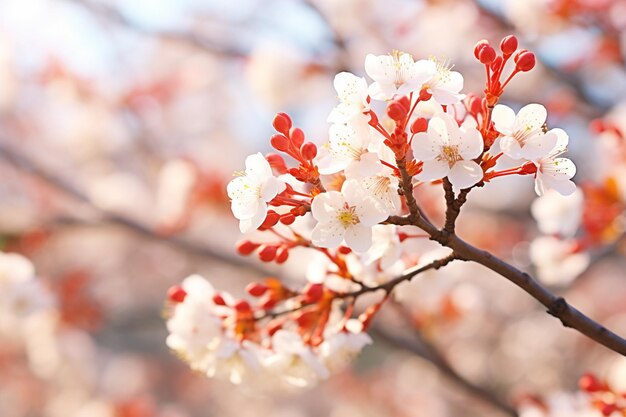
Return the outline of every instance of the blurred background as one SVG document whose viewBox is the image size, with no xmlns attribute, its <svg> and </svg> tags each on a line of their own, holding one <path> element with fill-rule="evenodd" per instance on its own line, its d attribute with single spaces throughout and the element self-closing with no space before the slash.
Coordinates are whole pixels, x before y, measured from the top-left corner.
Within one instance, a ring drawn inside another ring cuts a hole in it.
<svg viewBox="0 0 626 417">
<path fill-rule="evenodd" d="M 407 289 L 402 308 L 391 309 L 378 319 L 374 340 L 350 370 L 311 390 L 286 392 L 267 387 L 237 387 L 195 374 L 166 349 L 163 313 L 166 289 L 192 273 L 201 273 L 218 287 L 242 295 L 246 283 L 274 273 L 305 282 L 302 258 L 278 270 L 236 254 L 234 245 L 240 236 L 224 187 L 249 153 L 268 151 L 274 113 L 284 111 L 319 145 L 327 139 L 327 115 L 337 101 L 331 80 L 341 70 L 364 76 L 363 64 L 366 53 L 384 54 L 398 48 L 417 58 L 436 57 L 450 62 L 465 76 L 464 92 L 482 94 L 485 71 L 472 55 L 475 42 L 486 38 L 495 46 L 504 35 L 517 34 L 522 47 L 535 51 L 540 62 L 533 71 L 516 77 L 501 100 L 515 109 L 533 101 L 547 106 L 550 127 L 561 127 L 570 134 L 569 156 L 579 166 L 575 181 L 583 187 L 586 205 L 577 237 L 585 256 L 562 281 L 545 272 L 542 259 L 531 259 L 528 248 L 541 233 L 529 210 L 535 195 L 530 178 L 505 178 L 473 193 L 460 221 L 460 235 L 525 269 L 546 276 L 548 285 L 584 312 L 621 334 L 626 335 L 626 263 L 622 257 L 626 114 L 626 1 L 620 0 L 132 0 L 0 0 L 0 237 L 3 251 L 20 252 L 30 259 L 56 299 L 56 320 L 30 327 L 23 338 L 0 333 L 0 416 L 5 417 L 140 417 L 253 416 L 293 417 L 515 415 L 514 409 L 531 397 L 576 390 L 578 378 L 588 369 L 614 381 L 626 382 L 625 364 L 619 357 L 562 326 L 521 291 L 478 266 L 454 265 Z M 545 260 L 553 270 L 567 270 L 570 252 Z"/>
</svg>

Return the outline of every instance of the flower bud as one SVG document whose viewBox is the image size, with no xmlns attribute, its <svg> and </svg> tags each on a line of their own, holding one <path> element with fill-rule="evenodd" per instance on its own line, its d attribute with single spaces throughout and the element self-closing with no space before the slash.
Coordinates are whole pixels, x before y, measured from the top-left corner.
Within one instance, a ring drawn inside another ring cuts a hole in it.
<svg viewBox="0 0 626 417">
<path fill-rule="evenodd" d="M 249 283 L 246 287 L 246 292 L 252 296 L 255 297 L 259 297 L 266 293 L 268 289 L 268 287 L 260 283 L 252 282 L 253 283 Z"/>
<path fill-rule="evenodd" d="M 481 60 L 480 59 L 479 57 L 480 53 L 484 47 L 489 46 L 489 42 L 488 41 L 484 39 L 478 42 L 477 42 L 474 48 L 474 54 L 477 60 Z"/>
<path fill-rule="evenodd" d="M 500 44 L 500 48 L 503 53 L 505 57 L 511 56 L 517 49 L 518 45 L 518 41 L 516 37 L 513 35 L 509 35 L 502 39 L 501 43 Z"/>
<path fill-rule="evenodd" d="M 258 253 L 259 259 L 264 262 L 269 262 L 273 261 L 276 257 L 277 250 L 276 246 L 272 245 L 262 245 Z"/>
<path fill-rule="evenodd" d="M 226 303 L 222 296 L 218 293 L 216 293 L 215 295 L 214 293 L 212 300 L 215 305 L 221 306 L 225 306 L 226 304 Z"/>
<path fill-rule="evenodd" d="M 311 160 L 315 158 L 317 154 L 317 148 L 315 144 L 311 142 L 307 142 L 302 145 L 300 149 L 302 157 L 306 159 L 307 160 Z"/>
<path fill-rule="evenodd" d="M 281 247 L 277 252 L 276 257 L 275 259 L 276 263 L 281 264 L 285 262 L 288 258 L 289 256 L 289 252 L 288 248 L 284 247 Z"/>
<path fill-rule="evenodd" d="M 271 153 L 266 155 L 266 159 L 272 168 L 277 171 L 281 175 L 286 173 L 287 171 L 287 167 L 285 162 L 283 158 L 279 155 L 274 153 Z"/>
<path fill-rule="evenodd" d="M 516 64 L 516 69 L 519 71 L 526 72 L 531 70 L 535 66 L 536 60 L 534 53 L 527 50 L 523 50 L 515 55 L 514 60 Z"/>
<path fill-rule="evenodd" d="M 246 312 L 250 312 L 251 308 L 250 304 L 245 300 L 241 299 L 237 300 L 236 300 L 233 306 L 233 307 L 236 311 L 241 313 Z"/>
<path fill-rule="evenodd" d="M 580 378 L 578 383 L 579 387 L 582 391 L 590 392 L 596 392 L 604 390 L 604 384 L 594 375 L 590 373 L 586 373 Z"/>
<path fill-rule="evenodd" d="M 411 105 L 411 103 L 408 97 L 406 96 L 402 96 L 395 101 L 399 102 L 407 111 L 410 109 Z"/>
<path fill-rule="evenodd" d="M 237 252 L 241 255 L 246 256 L 250 254 L 259 247 L 259 244 L 257 244 L 251 241 L 247 240 L 244 240 L 237 243 L 236 248 Z"/>
<path fill-rule="evenodd" d="M 275 307 L 277 303 L 277 300 L 273 298 L 268 298 L 262 302 L 261 307 L 262 309 L 267 310 L 271 309 Z"/>
<path fill-rule="evenodd" d="M 400 102 L 396 101 L 391 101 L 387 107 L 387 114 L 392 120 L 397 121 L 403 120 L 407 115 L 408 111 Z"/>
<path fill-rule="evenodd" d="M 500 56 L 496 56 L 494 60 L 491 62 L 490 67 L 493 70 L 491 71 L 495 71 L 497 70 L 501 67 L 503 60 L 504 59 Z"/>
<path fill-rule="evenodd" d="M 471 114 L 476 115 L 481 113 L 482 111 L 482 99 L 476 96 L 470 96 L 468 100 L 468 109 Z"/>
<path fill-rule="evenodd" d="M 175 286 L 170 287 L 167 292 L 167 296 L 170 302 L 176 303 L 180 303 L 183 302 L 186 297 L 187 293 L 186 292 L 182 287 L 178 285 L 173 285 Z"/>
<path fill-rule="evenodd" d="M 305 137 L 304 133 L 300 128 L 292 127 L 289 132 L 289 136 L 292 142 L 296 147 L 300 147 L 304 143 Z"/>
<path fill-rule="evenodd" d="M 295 220 L 295 215 L 291 213 L 286 213 L 288 214 L 283 214 L 280 218 L 280 222 L 285 225 L 291 225 Z"/>
<path fill-rule="evenodd" d="M 410 131 L 414 134 L 427 131 L 428 125 L 428 120 L 422 117 L 418 118 L 411 124 Z"/>
<path fill-rule="evenodd" d="M 310 303 L 314 303 L 318 301 L 322 298 L 324 292 L 324 288 L 323 284 L 319 283 L 314 284 L 310 283 L 304 289 L 304 293 L 306 302 Z"/>
<path fill-rule="evenodd" d="M 340 253 L 346 255 L 352 252 L 351 248 L 350 248 L 346 246 L 339 246 L 338 251 Z"/>
<path fill-rule="evenodd" d="M 495 49 L 488 45 L 484 45 L 481 49 L 478 54 L 478 58 L 481 63 L 487 65 L 491 64 L 496 58 L 496 54 Z"/>
<path fill-rule="evenodd" d="M 264 221 L 260 227 L 259 228 L 263 230 L 266 229 L 270 228 L 276 225 L 280 219 L 280 215 L 274 211 L 273 210 L 269 210 L 266 215 L 266 217 Z"/>
<path fill-rule="evenodd" d="M 281 133 L 286 136 L 287 136 L 292 126 L 292 122 L 290 117 L 285 113 L 277 113 L 274 118 L 272 123 L 275 130 Z"/>
<path fill-rule="evenodd" d="M 270 142 L 271 146 L 278 150 L 283 152 L 288 150 L 289 148 L 289 141 L 287 137 L 281 134 L 275 134 L 271 137 Z"/>
</svg>

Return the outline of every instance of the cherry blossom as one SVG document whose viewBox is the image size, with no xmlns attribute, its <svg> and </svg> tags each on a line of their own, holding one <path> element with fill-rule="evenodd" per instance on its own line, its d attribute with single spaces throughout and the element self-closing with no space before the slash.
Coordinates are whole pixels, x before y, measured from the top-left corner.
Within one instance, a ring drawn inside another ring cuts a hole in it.
<svg viewBox="0 0 626 417">
<path fill-rule="evenodd" d="M 348 72 L 343 72 L 336 75 L 334 81 L 334 86 L 340 100 L 340 104 L 333 109 L 328 117 L 328 122 L 342 124 L 363 122 L 367 123 L 368 117 L 363 114 L 370 110 L 368 99 L 368 86 L 366 80 Z"/>
<path fill-rule="evenodd" d="M 412 142 L 413 153 L 416 158 L 423 161 L 423 169 L 418 178 L 424 181 L 430 181 L 447 177 L 455 188 L 460 189 L 471 187 L 480 181 L 484 175 L 481 167 L 473 159 L 479 157 L 483 150 L 483 142 L 479 131 L 474 128 L 463 126 L 459 127 L 456 121 L 449 115 L 442 113 L 430 119 L 427 132 L 417 133 Z"/>
<path fill-rule="evenodd" d="M 246 233 L 256 229 L 263 223 L 267 212 L 267 202 L 271 200 L 278 194 L 283 191 L 285 187 L 284 183 L 273 176 L 271 167 L 261 153 L 257 153 L 247 157 L 245 163 L 246 168 L 244 173 L 236 178 L 229 182 L 227 189 L 228 195 L 231 199 L 231 208 L 235 217 L 240 220 L 240 229 L 242 233 Z"/>
<path fill-rule="evenodd" d="M 304 344 L 301 337 L 297 333 L 286 330 L 279 330 L 272 336 L 272 347 L 273 353 L 265 361 L 266 367 L 280 378 L 292 385 L 300 387 L 305 387 L 311 385 L 319 380 L 328 378 L 329 372 L 322 362 L 314 352 L 311 347 Z"/>
<path fill-rule="evenodd" d="M 362 350 L 366 346 L 372 343 L 371 337 L 363 331 L 362 322 L 352 319 L 346 323 L 345 327 L 339 331 L 327 336 L 324 341 L 320 346 L 320 355 L 326 365 L 332 372 L 343 368 L 355 358 Z"/>
<path fill-rule="evenodd" d="M 573 237 L 580 225 L 582 219 L 583 209 L 583 193 L 578 189 L 570 195 L 564 196 L 553 190 L 549 190 L 541 197 L 536 199 L 531 206 L 531 212 L 538 224 L 538 227 L 541 232 L 547 234 L 559 234 L 564 237 Z"/>
<path fill-rule="evenodd" d="M 430 75 L 429 79 L 424 82 L 422 89 L 431 94 L 436 102 L 441 105 L 452 105 L 458 103 L 463 99 L 465 95 L 459 93 L 463 88 L 464 81 L 462 75 L 458 72 L 452 71 L 450 66 L 446 63 L 432 59 L 426 60 L 418 61 L 426 70 Z"/>
<path fill-rule="evenodd" d="M 402 252 L 400 240 L 398 236 L 396 225 L 375 225 L 373 228 L 373 243 L 369 250 L 363 254 L 363 262 L 366 264 L 371 264 L 378 261 L 381 269 L 386 270 L 399 260 Z"/>
<path fill-rule="evenodd" d="M 359 127 L 355 128 L 346 124 L 332 124 L 329 130 L 329 141 L 327 147 L 322 147 L 316 160 L 320 174 L 333 174 L 345 170 L 346 176 L 351 177 L 361 177 L 372 173 L 372 169 L 378 161 L 378 155 L 369 151 L 372 140 L 367 127 Z"/>
<path fill-rule="evenodd" d="M 313 201 L 311 208 L 313 217 L 319 222 L 312 231 L 312 240 L 315 245 L 322 247 L 338 247 L 344 240 L 347 246 L 358 252 L 365 252 L 372 244 L 372 226 L 384 220 L 389 215 L 382 205 L 372 197 L 366 194 L 356 180 L 349 180 L 344 183 L 341 192 L 331 191 L 317 196 Z"/>
<path fill-rule="evenodd" d="M 566 158 L 558 157 L 567 151 L 568 137 L 566 133 L 559 129 L 555 146 L 550 150 L 548 154 L 533 161 L 537 169 L 535 177 L 535 191 L 540 196 L 544 195 L 547 189 L 553 189 L 563 195 L 571 195 L 576 189 L 576 185 L 570 180 L 576 174 L 576 167 L 572 161 Z"/>
<path fill-rule="evenodd" d="M 573 280 L 586 269 L 589 264 L 590 258 L 588 253 L 577 251 L 577 247 L 576 242 L 563 240 L 550 236 L 542 236 L 532 241 L 530 247 L 530 257 L 537 269 L 537 273 L 540 279 L 547 284 L 556 285 L 563 285 L 567 284 Z"/>
<path fill-rule="evenodd" d="M 406 53 L 394 50 L 390 55 L 383 55 L 377 56 L 370 54 L 366 56 L 365 63 L 365 71 L 374 81 L 369 88 L 369 92 L 371 97 L 378 100 L 387 100 L 392 98 L 396 95 L 407 95 L 412 92 L 419 91 L 424 83 L 433 78 L 433 73 L 431 70 L 431 65 L 427 61 L 423 60 L 415 62 L 412 56 Z"/>
</svg>

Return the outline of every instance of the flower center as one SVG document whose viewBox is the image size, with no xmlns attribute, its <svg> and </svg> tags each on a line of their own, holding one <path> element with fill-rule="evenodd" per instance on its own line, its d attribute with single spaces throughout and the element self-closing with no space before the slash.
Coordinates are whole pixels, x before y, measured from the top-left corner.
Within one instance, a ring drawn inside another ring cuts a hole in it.
<svg viewBox="0 0 626 417">
<path fill-rule="evenodd" d="M 355 211 L 357 207 L 353 206 L 349 206 L 345 202 L 343 209 L 337 214 L 337 218 L 344 228 L 348 228 L 350 226 L 360 223 L 360 220 L 358 216 Z"/>
<path fill-rule="evenodd" d="M 462 159 L 459 153 L 458 146 L 451 145 L 447 145 L 442 147 L 440 157 L 437 159 L 446 161 L 451 168 L 457 161 Z"/>
<path fill-rule="evenodd" d="M 397 89 L 403 84 L 404 84 L 409 77 L 410 67 L 408 64 L 408 61 L 401 61 L 402 56 L 406 55 L 410 58 L 409 61 L 413 61 L 412 57 L 408 54 L 397 50 L 393 50 L 391 54 L 393 61 L 393 65 L 395 70 L 394 79 L 394 84 Z"/>
<path fill-rule="evenodd" d="M 453 65 L 446 60 L 440 60 L 432 56 L 428 59 L 436 64 L 436 72 L 434 76 L 422 86 L 422 89 L 430 89 L 442 83 L 446 83 L 450 80 L 451 76 L 450 76 Z"/>
</svg>

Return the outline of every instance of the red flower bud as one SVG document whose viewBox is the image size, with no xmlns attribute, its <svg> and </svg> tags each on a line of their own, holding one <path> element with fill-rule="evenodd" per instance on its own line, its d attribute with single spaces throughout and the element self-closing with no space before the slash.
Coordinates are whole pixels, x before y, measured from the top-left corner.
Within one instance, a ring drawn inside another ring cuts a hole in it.
<svg viewBox="0 0 626 417">
<path fill-rule="evenodd" d="M 468 105 L 468 109 L 470 113 L 476 115 L 481 113 L 482 111 L 482 99 L 476 96 L 471 96 L 468 101 L 469 101 Z"/>
<path fill-rule="evenodd" d="M 410 131 L 414 134 L 427 131 L 428 125 L 428 121 L 424 118 L 419 117 L 421 118 L 418 118 L 411 124 Z"/>
<path fill-rule="evenodd" d="M 290 131 L 289 132 L 289 136 L 292 142 L 296 147 L 300 147 L 304 143 L 305 137 L 304 133 L 300 128 L 292 127 Z"/>
<path fill-rule="evenodd" d="M 311 160 L 315 158 L 317 154 L 317 148 L 315 144 L 311 142 L 307 142 L 302 145 L 300 149 L 302 157 L 306 159 L 307 160 Z"/>
<path fill-rule="evenodd" d="M 288 214 L 283 214 L 280 218 L 280 222 L 285 225 L 291 225 L 295 220 L 295 215 L 291 213 L 286 213 Z"/>
<path fill-rule="evenodd" d="M 260 227 L 258 228 L 263 229 L 267 229 L 272 227 L 276 225 L 280 219 L 280 215 L 274 211 L 273 210 L 269 210 L 266 215 L 266 217 L 264 221 Z"/>
<path fill-rule="evenodd" d="M 338 251 L 340 253 L 346 255 L 352 252 L 352 251 L 349 247 L 345 246 L 339 246 Z"/>
<path fill-rule="evenodd" d="M 599 379 L 594 375 L 590 373 L 585 373 L 579 380 L 578 384 L 580 389 L 587 392 L 594 392 L 603 391 L 605 387 Z"/>
<path fill-rule="evenodd" d="M 484 39 L 478 42 L 477 42 L 474 48 L 474 54 L 476 58 L 476 59 L 480 60 L 479 56 L 481 54 L 480 53 L 484 47 L 489 46 L 489 42 L 488 41 Z"/>
<path fill-rule="evenodd" d="M 500 44 L 500 48 L 503 53 L 505 57 L 511 56 L 517 49 L 518 45 L 518 41 L 516 37 L 513 35 L 509 35 L 502 39 L 501 43 Z"/>
<path fill-rule="evenodd" d="M 602 405 L 601 412 L 603 416 L 607 417 L 611 416 L 614 412 L 621 410 L 614 404 L 606 404 L 606 403 Z"/>
<path fill-rule="evenodd" d="M 494 60 L 491 62 L 490 67 L 493 71 L 495 71 L 499 69 L 502 64 L 503 60 L 502 56 L 496 56 Z"/>
<path fill-rule="evenodd" d="M 388 104 L 387 109 L 387 114 L 392 120 L 397 121 L 403 120 L 407 116 L 408 110 L 402 104 L 397 101 L 393 101 Z"/>
<path fill-rule="evenodd" d="M 215 305 L 224 306 L 226 305 L 225 301 L 222 296 L 218 293 L 217 293 L 213 296 L 212 300 Z"/>
<path fill-rule="evenodd" d="M 260 283 L 252 282 L 253 283 L 249 283 L 246 287 L 246 292 L 248 292 L 251 296 L 255 297 L 259 297 L 266 293 L 268 289 L 268 287 Z"/>
<path fill-rule="evenodd" d="M 281 133 L 287 137 L 288 133 L 292 126 L 292 122 L 290 117 L 285 113 L 277 113 L 274 118 L 272 123 L 275 130 Z"/>
<path fill-rule="evenodd" d="M 267 310 L 271 309 L 275 307 L 277 303 L 277 300 L 273 298 L 268 298 L 262 302 L 261 307 L 262 309 Z"/>
<path fill-rule="evenodd" d="M 173 285 L 175 286 L 170 287 L 167 292 L 167 296 L 170 302 L 176 303 L 180 303 L 183 302 L 186 297 L 187 293 L 186 292 L 182 287 L 178 285 Z"/>
<path fill-rule="evenodd" d="M 276 134 L 272 136 L 270 140 L 270 144 L 276 149 L 283 152 L 288 150 L 289 148 L 289 141 L 287 137 L 281 134 Z"/>
<path fill-rule="evenodd" d="M 285 174 L 287 171 L 287 167 L 285 162 L 283 158 L 279 155 L 274 153 L 271 153 L 266 155 L 266 159 L 272 168 L 276 170 L 279 174 Z"/>
<path fill-rule="evenodd" d="M 408 97 L 407 96 L 403 96 L 395 100 L 400 103 L 405 109 L 409 110 L 411 106 L 411 103 Z"/>
<path fill-rule="evenodd" d="M 244 240 L 237 243 L 236 248 L 237 252 L 241 255 L 246 256 L 250 254 L 259 247 L 259 244 L 257 244 L 248 240 Z"/>
<path fill-rule="evenodd" d="M 285 262 L 288 258 L 289 256 L 289 252 L 287 248 L 285 247 L 281 247 L 277 252 L 276 257 L 275 259 L 276 263 L 281 264 Z"/>
<path fill-rule="evenodd" d="M 260 260 L 264 262 L 269 262 L 273 261 L 276 257 L 277 250 L 276 246 L 272 245 L 262 245 L 258 253 L 259 257 Z"/>
<path fill-rule="evenodd" d="M 536 60 L 534 53 L 527 50 L 523 50 L 515 55 L 514 60 L 516 64 L 516 69 L 520 71 L 525 72 L 530 71 L 535 66 Z"/>
<path fill-rule="evenodd" d="M 314 303 L 318 301 L 322 298 L 324 292 L 324 288 L 323 284 L 318 283 L 316 284 L 308 284 L 304 289 L 304 293 L 306 302 L 310 303 Z"/>
<path fill-rule="evenodd" d="M 482 47 L 478 54 L 478 58 L 481 63 L 487 65 L 491 64 L 495 59 L 496 58 L 496 54 L 495 49 L 488 45 L 484 45 L 486 46 Z"/>
<path fill-rule="evenodd" d="M 242 299 L 236 300 L 233 306 L 234 309 L 238 312 L 248 312 L 252 309 L 251 308 L 250 304 L 245 300 Z"/>
</svg>

